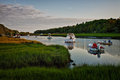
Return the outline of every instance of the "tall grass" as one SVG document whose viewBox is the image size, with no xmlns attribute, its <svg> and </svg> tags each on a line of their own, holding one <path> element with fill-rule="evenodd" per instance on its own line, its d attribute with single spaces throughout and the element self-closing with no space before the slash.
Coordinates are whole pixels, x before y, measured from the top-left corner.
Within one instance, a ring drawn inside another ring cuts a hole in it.
<svg viewBox="0 0 120 80">
<path fill-rule="evenodd" d="M 0 44 L 0 68 L 4 69 L 9 68 L 18 68 L 32 66 L 50 66 L 61 67 L 66 66 L 66 65 L 69 61 L 70 60 L 70 56 L 68 51 L 65 47 L 57 45 L 54 45 L 48 46 L 41 44 L 36 44 L 26 43 L 24 44 Z"/>
<path fill-rule="evenodd" d="M 83 67 L 79 67 L 71 69 L 66 69 L 68 68 L 63 69 L 51 68 L 47 68 L 41 67 L 43 68 L 35 67 L 29 67 L 20 69 L 16 69 L 12 70 L 14 69 L 4 70 L 0 70 L 0 76 L 1 80 L 120 80 L 120 66 L 117 67 L 113 66 L 81 66 Z"/>
<path fill-rule="evenodd" d="M 38 41 L 29 40 L 18 38 L 12 38 L 4 37 L 0 37 L 0 43 L 39 43 L 42 44 Z"/>
</svg>

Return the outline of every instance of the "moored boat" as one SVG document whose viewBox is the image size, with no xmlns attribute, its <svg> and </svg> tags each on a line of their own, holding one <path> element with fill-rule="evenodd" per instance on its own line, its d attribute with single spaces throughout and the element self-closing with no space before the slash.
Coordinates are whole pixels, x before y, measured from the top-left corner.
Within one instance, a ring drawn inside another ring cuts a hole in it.
<svg viewBox="0 0 120 80">
<path fill-rule="evenodd" d="M 51 33 L 49 33 L 47 39 L 52 39 Z"/>
<path fill-rule="evenodd" d="M 20 34 L 19 33 L 15 35 L 15 38 L 20 38 Z"/>
<path fill-rule="evenodd" d="M 50 36 L 48 36 L 47 39 L 52 39 L 52 37 Z"/>
<path fill-rule="evenodd" d="M 66 39 L 65 38 L 65 43 L 75 43 L 75 41 L 76 39 L 74 34 L 72 33 L 68 33 Z"/>
<path fill-rule="evenodd" d="M 104 45 L 112 45 L 112 41 L 110 40 L 109 39 L 107 43 L 106 40 L 104 41 L 98 41 L 97 43 Z"/>
<path fill-rule="evenodd" d="M 94 54 L 100 53 L 104 53 L 104 47 L 99 44 L 93 43 L 94 44 L 91 43 L 89 44 L 88 45 L 88 52 Z"/>
</svg>

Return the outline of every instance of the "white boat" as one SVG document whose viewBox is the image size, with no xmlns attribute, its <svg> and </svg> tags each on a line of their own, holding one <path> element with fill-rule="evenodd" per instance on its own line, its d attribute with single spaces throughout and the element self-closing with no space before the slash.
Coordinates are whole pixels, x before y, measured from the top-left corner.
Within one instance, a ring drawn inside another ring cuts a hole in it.
<svg viewBox="0 0 120 80">
<path fill-rule="evenodd" d="M 51 33 L 48 33 L 48 35 L 47 39 L 52 39 Z"/>
<path fill-rule="evenodd" d="M 15 35 L 15 38 L 20 38 L 20 34 L 19 33 Z"/>
<path fill-rule="evenodd" d="M 30 35 L 31 34 L 26 35 L 29 37 Z"/>
<path fill-rule="evenodd" d="M 104 53 L 104 47 L 99 44 L 97 44 L 97 48 L 93 47 L 93 44 L 91 43 L 89 44 L 88 45 L 88 52 L 92 54 L 103 53 Z"/>
<path fill-rule="evenodd" d="M 52 39 L 52 37 L 50 36 L 48 36 L 47 39 Z"/>
<path fill-rule="evenodd" d="M 68 33 L 66 39 L 65 38 L 65 43 L 74 43 L 76 39 L 74 34 L 72 33 Z"/>
</svg>

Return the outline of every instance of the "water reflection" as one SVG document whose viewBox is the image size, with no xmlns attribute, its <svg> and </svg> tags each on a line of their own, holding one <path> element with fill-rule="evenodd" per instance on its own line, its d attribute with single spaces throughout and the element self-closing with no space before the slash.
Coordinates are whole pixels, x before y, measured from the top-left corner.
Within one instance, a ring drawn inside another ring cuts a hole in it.
<svg viewBox="0 0 120 80">
<path fill-rule="evenodd" d="M 97 54 L 97 58 L 100 58 L 102 53 L 103 54 L 105 53 L 101 52 L 97 52 L 95 53 L 91 51 L 90 53 L 88 50 L 88 54 L 89 53 L 96 56 Z"/>
<path fill-rule="evenodd" d="M 65 43 L 65 44 L 69 50 L 70 50 L 74 49 L 75 43 Z"/>
</svg>

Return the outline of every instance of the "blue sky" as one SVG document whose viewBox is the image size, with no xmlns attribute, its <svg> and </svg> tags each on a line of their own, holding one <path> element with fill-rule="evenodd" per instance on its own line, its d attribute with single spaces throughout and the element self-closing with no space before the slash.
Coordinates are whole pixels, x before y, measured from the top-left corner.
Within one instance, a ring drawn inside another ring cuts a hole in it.
<svg viewBox="0 0 120 80">
<path fill-rule="evenodd" d="M 6 25 L 7 26 L 12 26 L 9 28 L 17 29 L 21 31 L 28 31 L 33 31 L 36 29 L 45 29 L 57 27 L 65 26 L 83 22 L 95 19 L 102 19 L 115 18 L 119 18 L 120 16 L 120 9 L 119 11 L 120 5 L 120 0 L 0 0 L 0 4 L 1 8 L 0 11 L 1 11 L 0 15 L 2 20 L 0 20 L 0 23 L 2 23 Z M 33 22 L 32 21 L 36 23 L 37 24 L 31 24 L 36 28 L 29 30 L 26 28 L 28 28 L 29 25 L 25 23 Z M 12 18 L 11 17 L 15 18 L 16 21 L 9 19 L 9 24 L 8 22 L 8 18 Z M 23 30 L 22 29 L 21 27 L 17 27 L 15 26 L 19 25 L 27 29 L 25 29 Z M 4 16 L 7 18 L 3 20 L 2 17 Z M 29 15 L 29 19 L 25 17 L 27 16 Z M 22 21 L 24 16 L 24 23 Z M 39 23 L 35 22 L 37 21 L 41 23 Z M 15 13 L 11 12 L 14 11 Z M 24 15 L 27 14 L 29 14 L 28 15 Z M 20 21 L 21 23 L 21 24 L 19 23 Z M 37 26 L 37 27 L 34 26 L 38 25 Z M 19 19 L 18 17 L 19 15 Z M 34 16 L 34 20 L 33 18 Z M 35 16 L 36 15 L 38 16 Z M 17 24 L 18 23 L 20 24 Z M 49 26 L 50 25 L 52 26 Z"/>
</svg>

